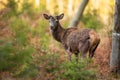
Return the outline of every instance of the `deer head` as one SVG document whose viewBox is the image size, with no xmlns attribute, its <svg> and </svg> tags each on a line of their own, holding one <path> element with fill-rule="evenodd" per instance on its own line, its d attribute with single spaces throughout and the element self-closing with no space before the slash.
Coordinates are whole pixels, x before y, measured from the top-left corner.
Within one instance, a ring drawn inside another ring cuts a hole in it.
<svg viewBox="0 0 120 80">
<path fill-rule="evenodd" d="M 43 14 L 44 18 L 47 20 L 49 20 L 50 26 L 51 31 L 52 30 L 56 30 L 59 26 L 60 25 L 59 20 L 61 20 L 64 16 L 63 12 L 62 14 L 56 16 L 46 15 L 48 14 Z"/>
</svg>

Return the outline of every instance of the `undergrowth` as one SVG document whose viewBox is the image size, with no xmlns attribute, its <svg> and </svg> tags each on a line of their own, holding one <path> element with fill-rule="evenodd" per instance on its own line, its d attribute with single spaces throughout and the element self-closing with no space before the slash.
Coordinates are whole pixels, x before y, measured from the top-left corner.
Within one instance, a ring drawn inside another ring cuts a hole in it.
<svg viewBox="0 0 120 80">
<path fill-rule="evenodd" d="M 88 28 L 93 29 L 97 31 L 102 28 L 103 25 L 102 20 L 101 22 L 99 18 L 96 10 L 91 10 L 93 11 L 87 11 L 86 14 L 84 14 L 82 18 L 82 22 L 83 22 L 86 28 Z"/>
<path fill-rule="evenodd" d="M 90 67 L 90 66 L 93 62 L 92 61 L 87 59 L 81 60 L 78 62 L 77 63 L 75 58 L 74 60 L 74 57 L 72 61 L 66 61 L 62 62 L 60 59 L 60 55 L 57 53 L 51 54 L 53 53 L 48 53 L 50 54 L 47 54 L 43 56 L 41 57 L 43 58 L 39 58 L 41 67 L 40 68 L 40 76 L 42 76 L 38 79 L 43 79 L 58 80 L 89 80 L 87 79 L 92 80 L 96 80 L 96 73 L 95 69 L 91 68 Z"/>
</svg>

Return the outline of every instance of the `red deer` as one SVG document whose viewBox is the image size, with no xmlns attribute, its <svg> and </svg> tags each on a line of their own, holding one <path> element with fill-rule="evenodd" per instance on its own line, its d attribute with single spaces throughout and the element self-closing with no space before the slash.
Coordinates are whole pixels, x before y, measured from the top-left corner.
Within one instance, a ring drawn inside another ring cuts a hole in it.
<svg viewBox="0 0 120 80">
<path fill-rule="evenodd" d="M 82 29 L 74 27 L 70 28 L 64 29 L 59 22 L 59 20 L 61 20 L 64 16 L 64 14 L 56 15 L 58 16 L 53 16 L 45 14 L 43 14 L 44 18 L 47 20 L 49 20 L 50 26 L 50 30 L 53 37 L 53 38 L 62 44 L 68 54 L 68 59 L 71 60 L 71 56 L 73 52 L 78 60 L 78 53 L 82 53 L 82 57 L 86 57 L 86 54 L 89 50 L 89 56 L 91 59 L 94 55 L 94 53 L 100 42 L 100 38 L 99 37 L 95 31 L 91 29 Z"/>
</svg>

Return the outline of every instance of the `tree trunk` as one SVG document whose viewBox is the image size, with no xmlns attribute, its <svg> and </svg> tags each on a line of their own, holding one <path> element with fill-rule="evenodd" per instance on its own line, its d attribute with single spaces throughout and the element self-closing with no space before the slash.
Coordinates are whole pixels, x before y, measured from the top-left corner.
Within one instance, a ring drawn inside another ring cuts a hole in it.
<svg viewBox="0 0 120 80">
<path fill-rule="evenodd" d="M 78 24 L 80 19 L 81 19 L 83 12 L 89 0 L 83 0 L 79 8 L 78 9 L 78 10 L 75 15 L 74 17 L 73 15 L 73 18 L 70 23 L 69 27 L 77 27 Z"/>
<path fill-rule="evenodd" d="M 112 52 L 110 56 L 110 69 L 112 72 L 116 72 L 116 73 L 120 72 L 120 0 L 115 0 L 115 7 L 114 20 L 114 25 L 112 37 Z"/>
</svg>

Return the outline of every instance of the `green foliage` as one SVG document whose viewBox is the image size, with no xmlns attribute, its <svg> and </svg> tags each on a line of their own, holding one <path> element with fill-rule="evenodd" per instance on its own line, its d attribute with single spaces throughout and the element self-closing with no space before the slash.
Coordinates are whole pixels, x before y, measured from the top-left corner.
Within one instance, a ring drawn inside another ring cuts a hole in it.
<svg viewBox="0 0 120 80">
<path fill-rule="evenodd" d="M 35 50 L 31 44 L 30 45 L 29 36 L 30 32 L 31 32 L 29 27 L 24 20 L 22 20 L 16 17 L 16 18 L 13 19 L 15 20 L 12 20 L 10 25 L 9 25 L 11 29 L 13 34 L 15 34 L 10 37 L 11 38 L 6 38 L 2 40 L 1 38 L 0 43 L 1 44 L 0 47 L 0 71 L 6 71 L 8 70 L 13 72 L 15 74 L 13 75 L 18 75 L 25 70 L 33 59 L 32 60 L 32 55 L 35 51 Z"/>
<path fill-rule="evenodd" d="M 39 22 L 38 26 L 41 26 L 36 28 L 38 29 L 34 29 L 37 30 L 39 30 L 40 41 L 41 47 L 41 49 L 46 50 L 48 49 L 50 39 L 49 30 L 49 26 L 45 24 L 48 24 L 48 22 L 42 19 L 40 19 Z M 38 31 L 37 31 L 37 32 L 38 32 Z"/>
<path fill-rule="evenodd" d="M 40 77 L 44 77 L 44 79 L 56 80 L 60 75 L 61 67 L 61 63 L 63 62 L 61 62 L 59 57 L 61 56 L 57 53 L 47 52 L 46 54 L 40 57 L 39 56 L 37 60 L 39 61 L 38 65 L 40 66 L 40 73 L 39 71 Z M 46 78 L 46 75 L 50 75 L 48 76 Z"/>
<path fill-rule="evenodd" d="M 7 26 L 10 30 L 12 34 L 7 38 L 1 39 L 0 40 L 0 72 L 7 71 L 12 72 L 13 74 L 13 76 L 26 77 L 34 77 L 38 75 L 38 66 L 40 65 L 36 65 L 35 58 L 33 55 L 37 52 L 36 50 L 36 46 L 32 44 L 31 43 L 30 39 L 36 37 L 40 37 L 38 45 L 41 45 L 41 50 L 39 51 L 46 51 L 48 50 L 48 46 L 49 40 L 48 42 L 49 37 L 48 33 L 49 32 L 45 33 L 46 29 L 48 29 L 48 26 L 45 26 L 47 22 L 42 19 L 40 19 L 38 24 L 33 29 L 32 26 L 29 24 L 33 23 L 36 16 L 36 13 L 34 9 L 33 11 L 33 5 L 28 2 L 29 1 L 24 1 L 22 5 L 22 7 L 20 11 L 18 11 L 17 7 L 18 3 L 14 0 L 10 0 L 7 5 L 6 8 L 10 8 L 10 11 L 8 11 L 8 14 L 4 14 L 2 15 L 2 19 L 10 20 Z M 27 19 L 25 18 L 26 16 L 27 18 Z"/>
<path fill-rule="evenodd" d="M 37 52 L 36 51 L 33 45 L 31 44 L 30 39 L 31 37 L 35 37 L 34 36 L 33 34 L 32 36 L 31 25 L 29 25 L 28 21 L 20 16 L 15 16 L 20 14 L 19 13 L 17 9 L 17 2 L 14 1 L 16 0 L 9 0 L 7 6 L 6 4 L 6 8 L 10 8 L 10 11 L 8 11 L 8 14 L 4 14 L 2 15 L 2 19 L 7 19 L 9 22 L 7 26 L 3 26 L 6 28 L 9 28 L 9 31 L 12 33 L 9 35 L 10 34 L 6 34 L 10 36 L 8 37 L 2 38 L 0 40 L 0 72 L 7 71 L 8 71 L 13 73 L 13 76 L 22 76 L 24 75 L 34 77 L 36 74 L 37 76 L 37 68 L 36 68 L 34 63 L 33 60 L 33 53 Z M 26 10 L 28 6 L 26 7 L 24 7 L 23 10 L 25 10 Z M 30 12 L 31 8 L 30 8 L 26 11 Z M 25 11 L 22 11 L 22 12 L 23 13 Z M 27 4 L 29 3 L 24 3 Z M 32 71 L 29 71 L 30 70 Z"/>
<path fill-rule="evenodd" d="M 96 80 L 96 71 L 94 69 L 90 68 L 90 66 L 92 63 L 92 61 L 87 59 L 81 60 L 81 61 L 77 63 L 75 59 L 74 58 L 71 62 L 69 61 L 65 61 L 61 62 L 60 57 L 61 56 L 56 53 L 57 54 L 48 53 L 50 54 L 47 54 L 43 56 L 38 60 L 41 62 L 39 62 L 41 66 L 41 70 L 41 74 L 44 73 L 51 76 L 47 77 L 50 79 L 51 78 L 54 80 Z M 44 72 L 42 72 L 43 69 Z"/>
<path fill-rule="evenodd" d="M 7 7 L 3 10 L 6 10 L 6 13 L 2 15 L 2 20 L 5 20 L 10 18 L 11 17 L 19 15 L 18 14 L 17 10 L 18 6 L 16 1 L 15 3 L 15 0 L 6 0 L 9 2 L 4 6 Z"/>
<path fill-rule="evenodd" d="M 23 71 L 17 76 L 22 77 L 29 77 L 27 78 L 32 77 L 36 77 L 38 74 L 38 68 L 33 61 L 31 62 L 30 63 L 25 65 L 25 67 L 24 71 Z"/>
<path fill-rule="evenodd" d="M 100 29 L 101 27 L 102 29 L 103 24 L 98 18 L 98 16 L 96 10 L 92 10 L 94 11 L 89 11 L 85 14 L 84 14 L 82 18 L 82 21 L 88 29 L 89 28 L 96 30 L 96 31 Z M 91 14 L 91 12 L 92 12 L 92 13 Z"/>
<path fill-rule="evenodd" d="M 57 63 L 59 62 L 59 63 L 62 63 L 58 61 L 60 60 L 59 59 L 59 57 L 60 57 L 58 53 L 53 53 L 55 54 L 49 53 L 41 57 L 40 61 L 42 62 L 40 62 L 41 66 L 45 64 L 46 63 L 47 63 L 45 69 L 47 70 L 45 71 L 49 73 L 56 72 L 58 69 L 59 71 L 60 66 L 61 65 Z"/>
<path fill-rule="evenodd" d="M 33 12 L 30 10 L 33 10 L 33 4 L 29 3 L 29 2 L 24 0 L 23 2 L 21 11 L 24 11 L 22 12 L 27 11 L 29 11 L 27 13 L 31 12 L 29 13 Z"/>
<path fill-rule="evenodd" d="M 17 43 L 15 44 L 24 45 L 28 45 L 29 44 L 28 37 L 28 33 L 30 33 L 30 29 L 26 21 L 21 19 L 17 19 L 17 17 L 15 17 L 12 21 L 10 25 L 12 30 L 15 35 L 13 36 L 16 38 L 15 42 Z M 15 21 L 15 22 L 14 23 L 14 21 Z"/>
<path fill-rule="evenodd" d="M 0 71 L 8 70 L 8 69 L 13 67 L 15 65 L 10 65 L 12 62 L 10 60 L 12 56 L 13 55 L 9 53 L 15 52 L 14 51 L 13 46 L 11 43 L 12 42 L 4 42 L 8 40 L 3 41 L 5 40 L 0 40 L 0 45 L 1 43 L 0 50 Z"/>
<path fill-rule="evenodd" d="M 22 4 L 22 7 L 20 11 L 19 10 L 19 14 L 25 13 L 26 14 L 30 17 L 29 18 L 33 19 L 35 10 L 34 11 L 33 5 L 34 4 L 30 3 L 26 0 L 24 0 Z"/>
<path fill-rule="evenodd" d="M 17 15 L 17 11 L 18 5 L 16 1 L 14 0 L 7 0 L 8 2 L 6 6 L 6 7 L 10 9 L 9 14 L 8 12 L 9 17 L 16 15 Z"/>
<path fill-rule="evenodd" d="M 23 71 L 24 71 L 24 70 L 26 66 L 26 65 L 30 63 L 31 60 L 32 62 L 32 55 L 33 51 L 34 51 L 32 47 L 28 46 L 24 47 L 20 45 L 21 46 L 14 46 L 14 42 L 13 41 L 9 42 L 10 40 L 7 42 L 6 41 L 8 40 L 4 41 L 0 47 L 0 71 L 10 71 L 14 73 L 14 75 L 16 75 Z"/>
<path fill-rule="evenodd" d="M 63 66 L 64 72 L 65 73 L 61 74 L 61 76 L 62 78 L 68 80 L 95 80 L 96 79 L 95 72 L 94 70 L 89 68 L 90 64 L 91 64 L 90 61 L 84 59 L 84 62 L 83 60 L 77 63 L 76 60 L 70 61 L 72 62 L 67 62 L 63 63 L 62 68 Z"/>
</svg>

